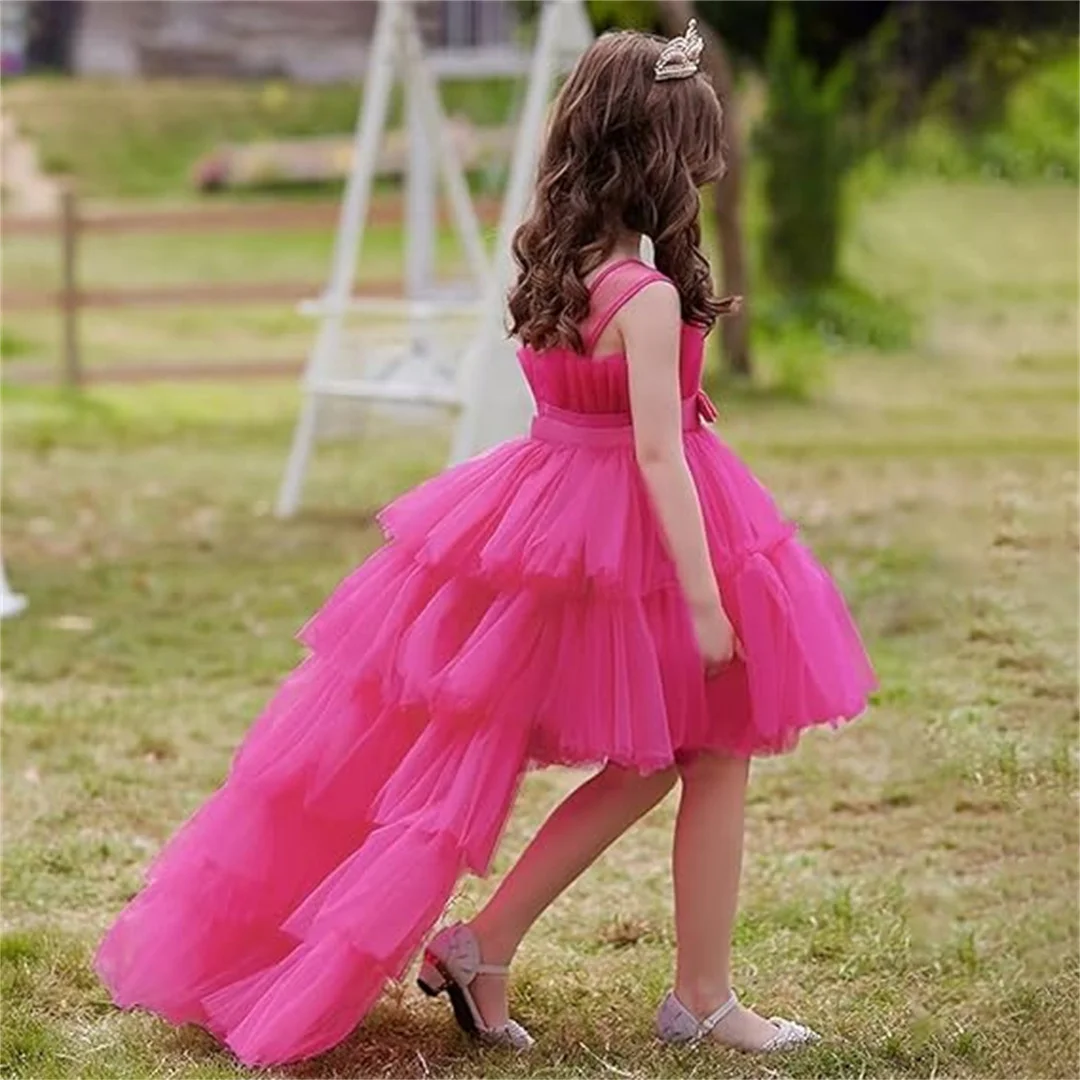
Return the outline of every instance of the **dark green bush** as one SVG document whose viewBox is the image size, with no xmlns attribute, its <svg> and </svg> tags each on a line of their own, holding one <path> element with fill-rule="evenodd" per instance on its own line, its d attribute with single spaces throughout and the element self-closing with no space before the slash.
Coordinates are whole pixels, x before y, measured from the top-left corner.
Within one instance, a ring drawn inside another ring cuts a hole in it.
<svg viewBox="0 0 1080 1080">
<path fill-rule="evenodd" d="M 0 330 L 0 359 L 11 360 L 24 355 L 32 351 L 32 346 L 24 337 L 3 326 Z"/>
<path fill-rule="evenodd" d="M 914 339 L 912 314 L 896 301 L 879 298 L 854 283 L 841 280 L 814 293 L 780 294 L 766 290 L 757 302 L 755 333 L 765 340 L 777 340 L 800 328 L 808 329 L 825 347 L 871 349 L 886 352 L 909 347 Z"/>
<path fill-rule="evenodd" d="M 755 297 L 753 335 L 760 385 L 772 393 L 791 400 L 807 400 L 827 382 L 829 354 L 834 350 L 853 349 L 886 352 L 905 349 L 913 343 L 916 327 L 912 314 L 896 301 L 879 298 L 854 283 L 841 279 L 831 285 L 812 292 L 778 292 L 767 286 Z"/>
<path fill-rule="evenodd" d="M 945 77 L 934 91 L 925 114 L 911 130 L 890 141 L 884 141 L 876 155 L 889 170 L 953 179 L 998 178 L 1018 182 L 1080 180 L 1080 58 L 1073 42 L 1068 47 L 1045 44 L 1028 61 L 1028 68 L 1010 82 L 993 108 L 982 107 L 974 117 L 960 117 L 956 100 L 971 96 L 967 89 L 974 78 L 966 68 Z"/>
<path fill-rule="evenodd" d="M 844 180 L 854 159 L 844 120 L 844 107 L 850 82 L 850 68 L 839 64 L 825 77 L 819 77 L 811 63 L 800 57 L 792 12 L 787 5 L 778 6 L 773 19 L 767 59 L 768 103 L 756 140 L 764 175 L 765 222 L 762 261 L 766 275 L 777 288 L 810 293 L 836 280 L 844 213 Z"/>
</svg>

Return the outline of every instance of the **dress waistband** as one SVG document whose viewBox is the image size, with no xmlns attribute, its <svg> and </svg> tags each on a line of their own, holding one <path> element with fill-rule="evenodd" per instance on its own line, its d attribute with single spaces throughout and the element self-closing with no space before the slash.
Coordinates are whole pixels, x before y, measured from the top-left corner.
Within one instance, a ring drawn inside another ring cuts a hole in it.
<svg viewBox="0 0 1080 1080">
<path fill-rule="evenodd" d="M 541 403 L 531 425 L 530 437 L 545 441 L 579 446 L 604 447 L 633 446 L 633 431 L 630 413 L 584 413 L 565 409 L 546 403 Z M 684 432 L 691 432 L 716 419 L 718 414 L 715 406 L 703 390 L 699 390 L 696 394 L 682 401 L 682 427 Z"/>
</svg>

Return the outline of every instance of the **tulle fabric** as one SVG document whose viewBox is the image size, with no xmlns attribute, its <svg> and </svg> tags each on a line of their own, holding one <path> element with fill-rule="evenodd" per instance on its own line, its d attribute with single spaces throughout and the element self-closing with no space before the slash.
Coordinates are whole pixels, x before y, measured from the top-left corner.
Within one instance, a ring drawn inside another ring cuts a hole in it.
<svg viewBox="0 0 1080 1080">
<path fill-rule="evenodd" d="M 313 650 L 280 689 L 237 751 L 226 782 L 164 847 L 147 872 L 145 886 L 116 920 L 97 951 L 96 967 L 120 1007 L 143 1006 L 178 1024 L 194 1022 L 210 1030 L 248 1065 L 265 1065 L 312 1056 L 336 1044 L 356 1026 L 389 979 L 400 978 L 463 872 L 486 873 L 520 781 L 529 731 L 526 713 L 505 708 L 468 714 L 434 714 L 421 698 L 392 692 L 406 682 L 421 634 L 404 641 L 414 605 L 435 597 L 441 584 L 394 549 L 386 549 L 354 574 L 301 634 Z M 386 630 L 397 629 L 401 642 L 388 644 Z M 444 635 L 438 645 L 454 648 Z"/>
<path fill-rule="evenodd" d="M 600 449 L 539 438 L 516 439 L 429 481 L 393 502 L 379 515 L 388 542 L 346 579 L 298 635 L 309 654 L 280 688 L 239 747 L 224 784 L 170 840 L 148 870 L 144 887 L 116 920 L 97 951 L 96 967 L 119 1005 L 148 1007 L 174 1023 L 195 1022 L 210 1030 L 248 1064 L 264 1065 L 313 1056 L 343 1039 L 363 1017 L 388 979 L 401 977 L 464 872 L 486 873 L 524 772 L 532 765 L 617 763 L 650 773 L 706 748 L 744 756 L 787 750 L 811 724 L 834 724 L 861 712 L 874 677 L 838 591 L 747 468 L 712 433 L 699 429 L 686 434 L 686 453 L 703 511 L 712 563 L 747 658 L 706 683 L 687 609 L 629 442 Z M 536 396 L 590 414 L 628 406 L 625 364 L 579 360 L 546 368 Z M 683 359 L 694 387 L 700 373 L 700 338 L 691 334 Z"/>
<path fill-rule="evenodd" d="M 713 433 L 703 430 L 685 438 L 687 457 L 699 496 L 716 577 L 746 656 L 717 679 L 704 682 L 691 622 L 631 447 L 598 450 L 525 439 L 508 443 L 410 492 L 383 510 L 379 519 L 397 549 L 465 594 L 487 584 L 499 595 L 475 644 L 432 676 L 432 654 L 424 653 L 402 678 L 427 685 L 437 708 L 467 712 L 495 699 L 509 674 L 532 714 L 530 756 L 540 764 L 614 761 L 648 770 L 672 764 L 682 752 L 711 748 L 745 756 L 790 750 L 803 728 L 856 716 L 875 680 L 853 622 L 832 580 L 797 539 L 795 527 L 781 517 L 768 492 Z M 444 613 L 437 606 L 423 613 L 409 635 L 431 640 Z M 541 675 L 538 697 L 527 680 L 530 669 Z M 350 601 L 346 586 L 340 604 L 363 604 L 363 589 Z M 541 676 L 552 669 L 560 673 L 549 685 Z M 526 671 L 516 657 L 527 649 Z"/>
</svg>

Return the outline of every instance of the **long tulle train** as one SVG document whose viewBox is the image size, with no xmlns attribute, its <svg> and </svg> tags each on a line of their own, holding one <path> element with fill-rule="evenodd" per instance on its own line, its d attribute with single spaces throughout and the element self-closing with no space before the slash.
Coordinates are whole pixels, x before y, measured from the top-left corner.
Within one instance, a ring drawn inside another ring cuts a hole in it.
<svg viewBox="0 0 1080 1080">
<path fill-rule="evenodd" d="M 777 513 L 767 493 L 731 453 L 708 434 L 690 434 L 686 442 L 720 588 L 748 658 L 706 684 L 690 620 L 633 457 L 627 450 L 593 451 L 518 439 L 426 483 L 387 508 L 381 519 L 390 541 L 348 577 L 299 635 L 311 653 L 283 684 L 236 753 L 226 782 L 176 834 L 149 868 L 144 887 L 110 928 L 96 956 L 97 968 L 119 1005 L 151 1008 L 174 1023 L 195 1022 L 211 1030 L 248 1064 L 267 1064 L 311 1056 L 338 1043 L 360 1021 L 388 979 L 399 978 L 441 912 L 462 872 L 485 873 L 525 770 L 532 764 L 617 762 L 647 773 L 703 748 L 747 755 L 785 750 L 812 724 L 838 722 L 861 711 L 874 677 L 836 588 Z"/>
</svg>

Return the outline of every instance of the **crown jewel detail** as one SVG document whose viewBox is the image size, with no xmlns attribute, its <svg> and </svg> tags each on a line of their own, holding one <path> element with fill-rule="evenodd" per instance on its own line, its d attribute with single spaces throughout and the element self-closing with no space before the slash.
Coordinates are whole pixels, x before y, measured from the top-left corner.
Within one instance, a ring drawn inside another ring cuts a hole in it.
<svg viewBox="0 0 1080 1080">
<path fill-rule="evenodd" d="M 688 78 L 697 73 L 704 46 L 704 42 L 698 32 L 696 19 L 690 19 L 684 36 L 671 39 L 667 42 L 655 64 L 655 81 Z"/>
</svg>

